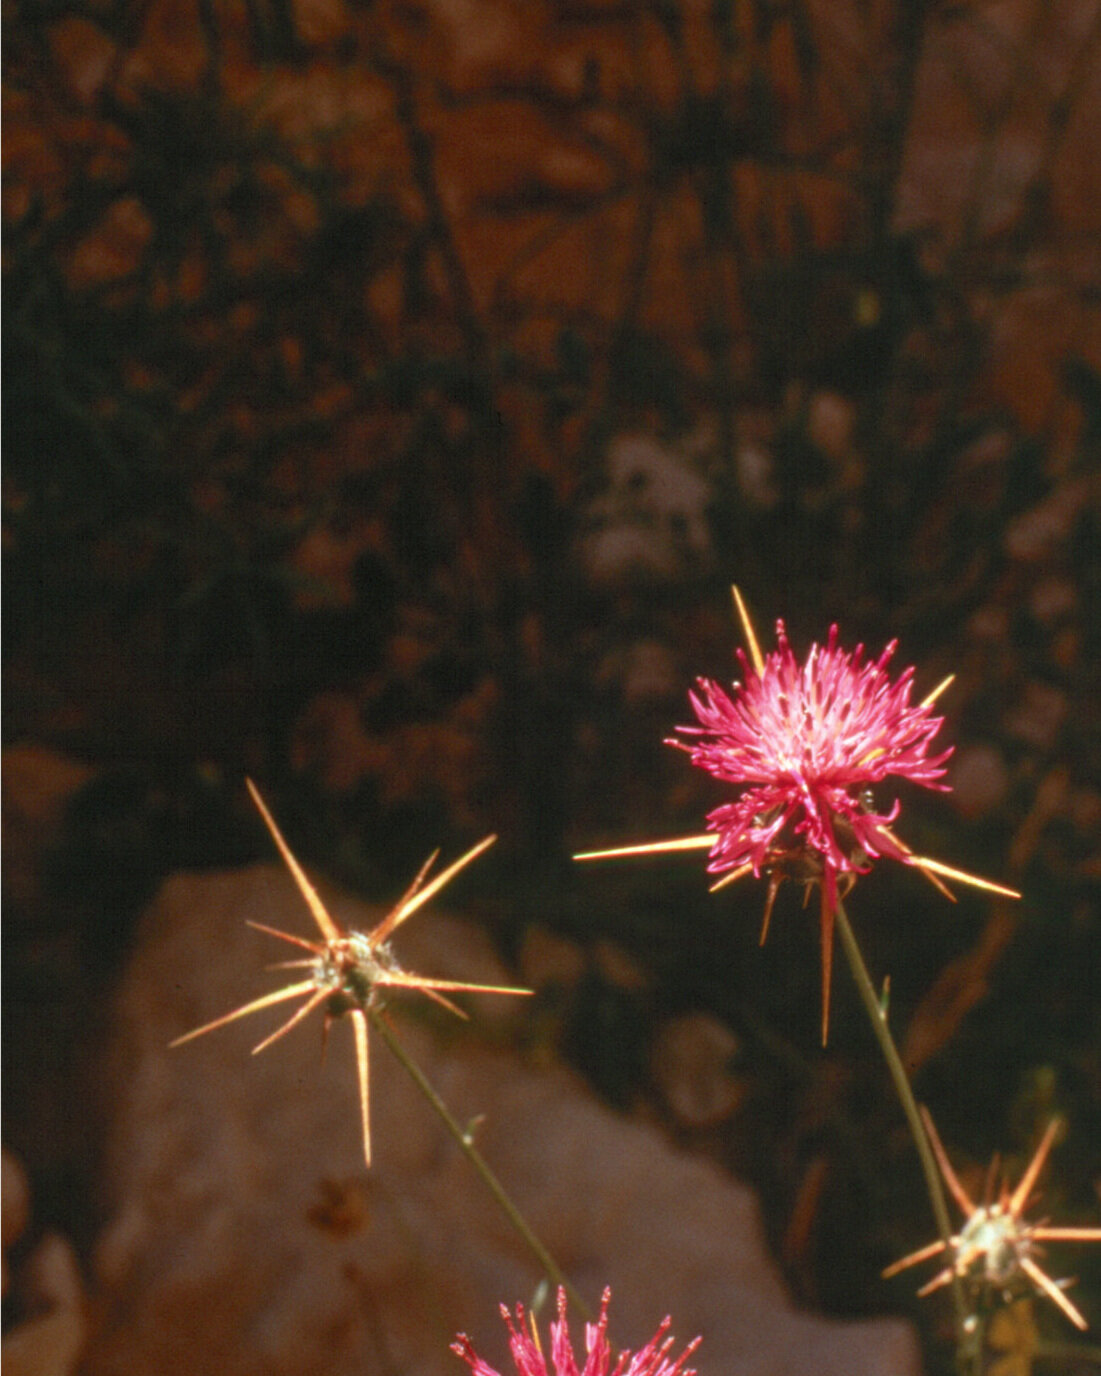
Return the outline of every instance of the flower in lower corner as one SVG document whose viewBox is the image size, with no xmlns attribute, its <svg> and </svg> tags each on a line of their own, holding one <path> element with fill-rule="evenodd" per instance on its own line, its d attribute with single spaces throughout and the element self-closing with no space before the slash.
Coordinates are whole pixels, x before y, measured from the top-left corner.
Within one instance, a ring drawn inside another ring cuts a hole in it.
<svg viewBox="0 0 1101 1376">
<path fill-rule="evenodd" d="M 763 657 L 737 587 L 733 592 L 750 652 L 738 651 L 744 678 L 729 691 L 705 678 L 689 697 L 697 718 L 666 743 L 686 751 L 694 764 L 740 792 L 707 815 L 708 834 L 578 855 L 577 860 L 698 848 L 710 850 L 708 872 L 721 876 L 714 889 L 750 873 L 769 875 L 762 941 L 765 937 L 777 889 L 784 878 L 820 887 L 824 1043 L 827 1035 L 834 918 L 838 900 L 875 859 L 885 857 L 916 867 L 951 899 L 941 875 L 1017 898 L 1016 892 L 915 854 L 891 829 L 901 809 L 897 798 L 885 812 L 877 807 L 873 790 L 893 778 L 940 790 L 951 748 L 932 752 L 932 742 L 944 719 L 933 714 L 934 702 L 952 680 L 948 678 L 919 703 L 912 703 L 913 668 L 892 677 L 888 667 L 897 645 L 892 641 L 876 660 L 866 659 L 863 645 L 850 652 L 839 645 L 837 626 L 832 626 L 825 645 L 813 644 L 802 664 L 796 659 L 782 621 L 777 623 L 777 649 Z"/>
<path fill-rule="evenodd" d="M 515 1319 L 503 1304 L 500 1311 L 508 1329 L 510 1349 L 517 1376 L 608 1376 L 613 1353 L 607 1335 L 610 1288 L 604 1291 L 597 1323 L 585 1325 L 586 1356 L 582 1367 L 576 1360 L 568 1332 L 565 1289 L 559 1288 L 557 1305 L 558 1319 L 549 1325 L 551 1361 L 548 1365 L 534 1317 L 517 1303 Z M 666 1316 L 648 1343 L 634 1352 L 620 1351 L 610 1376 L 696 1376 L 695 1370 L 684 1365 L 702 1340 L 698 1336 L 676 1357 L 671 1356 L 675 1341 L 669 1334 L 671 1320 Z M 466 1362 L 474 1376 L 500 1376 L 495 1370 L 478 1355 L 466 1334 L 459 1334 L 451 1349 Z"/>
<path fill-rule="evenodd" d="M 930 1114 L 923 1109 L 922 1118 L 942 1175 L 966 1219 L 958 1233 L 946 1240 L 942 1238 L 896 1261 L 882 1272 L 885 1278 L 930 1258 L 947 1254 L 948 1264 L 917 1292 L 922 1297 L 958 1277 L 979 1289 L 991 1289 L 1010 1297 L 1026 1281 L 1055 1304 L 1082 1331 L 1088 1327 L 1086 1319 L 1065 1294 L 1066 1280 L 1053 1280 L 1039 1265 L 1036 1257 L 1043 1256 L 1042 1242 L 1101 1242 L 1101 1228 L 1050 1226 L 1046 1221 L 1032 1222 L 1023 1216 L 1032 1201 L 1033 1190 L 1061 1124 L 1059 1118 L 1052 1118 L 1029 1164 L 1012 1193 L 1003 1177 L 996 1200 L 994 1196 L 997 1159 L 990 1168 L 984 1202 L 978 1205 L 964 1189 L 947 1156 Z"/>
<path fill-rule="evenodd" d="M 430 857 L 403 896 L 376 927 L 367 933 L 344 930 L 330 914 L 287 844 L 252 780 L 246 780 L 249 792 L 308 907 L 323 939 L 316 942 L 251 921 L 249 925 L 309 953 L 305 959 L 281 963 L 277 968 L 299 968 L 308 972 L 305 979 L 283 986 L 173 1040 L 172 1048 L 262 1009 L 297 998 L 304 1000 L 289 1019 L 252 1049 L 254 1055 L 276 1042 L 317 1007 L 325 1007 L 325 1034 L 333 1020 L 347 1012 L 351 1017 L 355 1037 L 364 1159 L 371 1166 L 367 1017 L 381 1012 L 385 990 L 396 988 L 417 990 L 464 1019 L 466 1015 L 443 991 L 528 995 L 531 989 L 484 985 L 424 977 L 402 969 L 388 942 L 397 928 L 422 907 L 462 869 L 494 843 L 495 836 L 487 837 L 426 883 L 435 855 Z"/>
</svg>

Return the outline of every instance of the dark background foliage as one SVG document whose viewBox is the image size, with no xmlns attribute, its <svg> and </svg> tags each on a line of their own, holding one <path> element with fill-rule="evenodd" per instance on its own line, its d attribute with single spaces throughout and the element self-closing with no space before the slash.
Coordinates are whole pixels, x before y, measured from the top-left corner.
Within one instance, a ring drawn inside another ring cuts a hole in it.
<svg viewBox="0 0 1101 1376">
<path fill-rule="evenodd" d="M 873 969 L 891 975 L 893 1020 L 946 1140 L 963 1160 L 1024 1151 L 1052 1110 L 1069 1117 L 1049 1197 L 1067 1216 L 1089 1216 L 1101 1126 L 1097 549 L 1101 409 L 1097 149 L 1101 110 L 1101 9 L 1095 4 L 491 4 L 457 20 L 445 5 L 352 3 L 28 3 L 5 13 L 5 744 L 44 747 L 79 762 L 64 820 L 37 836 L 37 878 L 9 894 L 5 1132 L 36 1170 L 48 1220 L 90 1236 L 89 1156 L 57 1120 L 81 1029 L 95 1025 L 141 905 L 171 867 L 229 864 L 267 851 L 239 787 L 245 771 L 260 779 L 301 855 L 369 894 L 392 893 L 428 849 L 500 830 L 500 851 L 465 890 L 513 955 L 537 927 L 580 943 L 588 974 L 546 1001 L 551 1035 L 616 1105 L 650 1104 L 682 1137 L 755 1181 L 796 1292 L 839 1313 L 911 1307 L 932 1334 L 938 1314 L 877 1270 L 929 1232 L 916 1166 L 846 977 L 838 970 L 830 1051 L 818 1050 L 815 926 L 785 893 L 767 947 L 758 951 L 759 885 L 708 895 L 695 859 L 575 870 L 568 855 L 584 845 L 692 833 L 718 793 L 663 744 L 695 674 L 734 674 L 731 581 L 743 587 L 762 633 L 781 615 L 800 650 L 838 620 L 845 643 L 899 641 L 921 691 L 954 670 L 946 733 L 956 744 L 952 796 L 905 796 L 904 832 L 916 849 L 1024 888 L 1012 910 L 965 893 L 954 909 L 907 871 L 862 880 L 851 903 Z M 738 1106 L 713 1123 L 677 1121 L 652 1072 L 656 1028 L 703 1009 L 733 1030 Z M 1083 1307 L 1101 1313 L 1097 1258 L 1081 1256 Z"/>
</svg>

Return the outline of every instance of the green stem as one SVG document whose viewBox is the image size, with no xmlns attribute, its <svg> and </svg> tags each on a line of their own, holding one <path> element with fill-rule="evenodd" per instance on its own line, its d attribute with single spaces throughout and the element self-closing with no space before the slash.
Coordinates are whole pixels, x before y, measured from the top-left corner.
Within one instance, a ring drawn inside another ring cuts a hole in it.
<svg viewBox="0 0 1101 1376">
<path fill-rule="evenodd" d="M 499 1205 L 515 1230 L 534 1254 L 546 1275 L 555 1285 L 564 1287 L 573 1304 L 587 1321 L 592 1321 L 592 1312 L 512 1200 L 497 1177 L 474 1145 L 470 1133 L 463 1129 L 418 1066 L 395 1036 L 378 1009 L 368 1008 L 367 1012 L 375 1028 L 415 1083 Z"/>
<path fill-rule="evenodd" d="M 846 957 L 905 1114 L 919 1157 L 938 1232 L 945 1245 L 946 1255 L 952 1257 L 951 1223 L 939 1170 L 908 1076 L 890 1030 L 885 1010 L 873 985 L 843 903 L 838 899 L 835 912 L 836 923 Z M 957 1367 L 962 1376 L 969 1372 L 982 1373 L 982 1324 L 977 1324 L 967 1305 L 959 1277 L 953 1272 L 951 1286 L 956 1319 L 957 1351 Z"/>
</svg>

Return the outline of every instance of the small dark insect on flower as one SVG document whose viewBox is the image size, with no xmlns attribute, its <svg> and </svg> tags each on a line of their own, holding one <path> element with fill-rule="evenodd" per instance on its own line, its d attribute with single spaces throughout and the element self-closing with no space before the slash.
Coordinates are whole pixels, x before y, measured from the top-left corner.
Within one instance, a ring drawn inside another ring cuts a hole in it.
<svg viewBox="0 0 1101 1376">
<path fill-rule="evenodd" d="M 984 1201 L 977 1206 L 964 1189 L 950 1163 L 930 1115 L 923 1108 L 922 1115 L 941 1173 L 966 1220 L 958 1233 L 947 1242 L 942 1238 L 891 1264 L 882 1273 L 885 1278 L 948 1250 L 950 1263 L 917 1292 L 921 1297 L 950 1282 L 954 1276 L 1003 1293 L 1011 1293 L 1024 1278 L 1056 1304 L 1075 1326 L 1084 1331 L 1089 1326 L 1081 1313 L 1063 1292 L 1069 1281 L 1051 1279 L 1039 1266 L 1035 1257 L 1044 1255 L 1040 1244 L 1046 1241 L 1101 1241 L 1101 1228 L 1049 1226 L 1045 1221 L 1031 1223 L 1022 1216 L 1030 1203 L 1033 1190 L 1061 1124 L 1058 1118 L 1052 1119 L 1032 1159 L 1012 1193 L 1003 1177 L 995 1200 L 994 1193 L 999 1161 L 995 1158 L 988 1173 Z"/>
<path fill-rule="evenodd" d="M 517 1376 L 695 1376 L 695 1371 L 684 1365 L 702 1340 L 697 1336 L 676 1359 L 670 1357 L 675 1341 L 669 1334 L 670 1318 L 665 1318 L 649 1342 L 635 1352 L 621 1351 L 612 1368 L 612 1351 L 607 1335 L 610 1288 L 604 1290 L 597 1324 L 586 1324 L 586 1353 L 584 1365 L 579 1367 L 570 1341 L 566 1317 L 566 1293 L 561 1287 L 558 1292 L 558 1320 L 550 1324 L 550 1361 L 548 1365 L 534 1317 L 517 1303 L 515 1321 L 506 1306 L 501 1305 L 501 1314 L 508 1328 L 510 1350 Z M 500 1376 L 495 1370 L 477 1354 L 469 1338 L 461 1333 L 452 1345 L 452 1350 L 466 1362 L 474 1376 Z"/>
<path fill-rule="evenodd" d="M 897 645 L 893 641 L 874 662 L 865 660 L 863 645 L 850 652 L 839 647 L 837 626 L 831 627 L 825 646 L 812 645 L 804 664 L 797 663 L 782 621 L 777 623 L 778 649 L 764 657 L 737 587 L 732 590 L 750 653 L 738 652 L 744 679 L 730 693 L 712 680 L 702 679 L 689 697 L 698 722 L 677 728 L 680 735 L 666 742 L 689 753 L 692 763 L 741 791 L 734 801 L 721 804 L 707 816 L 707 834 L 578 854 L 580 860 L 707 848 L 709 872 L 720 876 L 713 891 L 748 874 L 769 876 L 761 940 L 765 940 L 777 890 L 784 878 L 819 887 L 822 973 L 822 1040 L 827 1038 L 834 921 L 837 904 L 877 857 L 887 857 L 916 868 L 950 899 L 944 877 L 1016 899 L 1018 892 L 916 854 L 891 830 L 901 808 L 897 799 L 886 812 L 878 809 L 872 788 L 893 777 L 940 790 L 950 749 L 930 755 L 931 742 L 944 720 L 932 714 L 933 704 L 953 679 L 947 678 L 918 704 L 911 703 L 913 668 L 892 679 L 887 667 Z"/>
<path fill-rule="evenodd" d="M 248 925 L 308 952 L 308 958 L 283 963 L 276 968 L 299 968 L 309 971 L 306 979 L 287 985 L 248 1003 L 172 1041 L 173 1048 L 266 1007 L 301 997 L 306 999 L 290 1018 L 252 1049 L 255 1055 L 275 1042 L 318 1007 L 325 1009 L 324 1033 L 326 1037 L 331 1023 L 344 1012 L 350 1015 L 355 1037 L 364 1157 L 369 1167 L 371 1158 L 369 1118 L 369 1076 L 367 1012 L 382 1011 L 385 990 L 393 988 L 416 989 L 462 1018 L 468 1016 L 441 991 L 529 995 L 531 990 L 506 986 L 491 986 L 424 977 L 402 970 L 388 942 L 398 927 L 422 907 L 461 870 L 496 841 L 494 835 L 484 839 L 426 884 L 427 875 L 439 852 L 430 856 L 400 901 L 369 934 L 343 930 L 329 913 L 289 848 L 253 782 L 246 779 L 248 790 L 311 912 L 322 939 L 316 942 L 251 921 Z"/>
</svg>

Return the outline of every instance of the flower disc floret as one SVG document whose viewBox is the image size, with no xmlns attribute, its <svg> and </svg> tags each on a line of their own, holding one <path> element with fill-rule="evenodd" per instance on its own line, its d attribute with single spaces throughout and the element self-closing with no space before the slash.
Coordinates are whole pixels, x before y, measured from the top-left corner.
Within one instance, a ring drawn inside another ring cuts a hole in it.
<svg viewBox="0 0 1101 1376">
<path fill-rule="evenodd" d="M 777 649 L 766 657 L 758 674 L 739 651 L 744 677 L 731 696 L 714 681 L 702 679 L 690 698 L 699 723 L 677 728 L 684 738 L 668 742 L 688 751 L 693 763 L 725 782 L 745 787 L 738 800 L 719 806 L 708 815 L 708 829 L 718 834 L 708 864 L 714 874 L 749 864 L 758 875 L 779 850 L 795 844 L 819 859 L 831 889 L 838 873 L 864 872 L 871 858 L 883 855 L 907 861 L 910 855 L 886 830 L 899 814 L 897 799 L 887 812 L 877 811 L 868 791 L 892 775 L 941 790 L 950 748 L 932 757 L 927 751 L 943 720 L 933 714 L 931 703 L 911 704 L 912 667 L 892 681 L 887 668 L 898 644 L 892 641 L 875 661 L 865 660 L 862 644 L 851 653 L 837 646 L 838 628 L 832 626 L 825 647 L 814 644 L 801 667 L 792 652 L 783 621 L 777 623 Z"/>
</svg>

